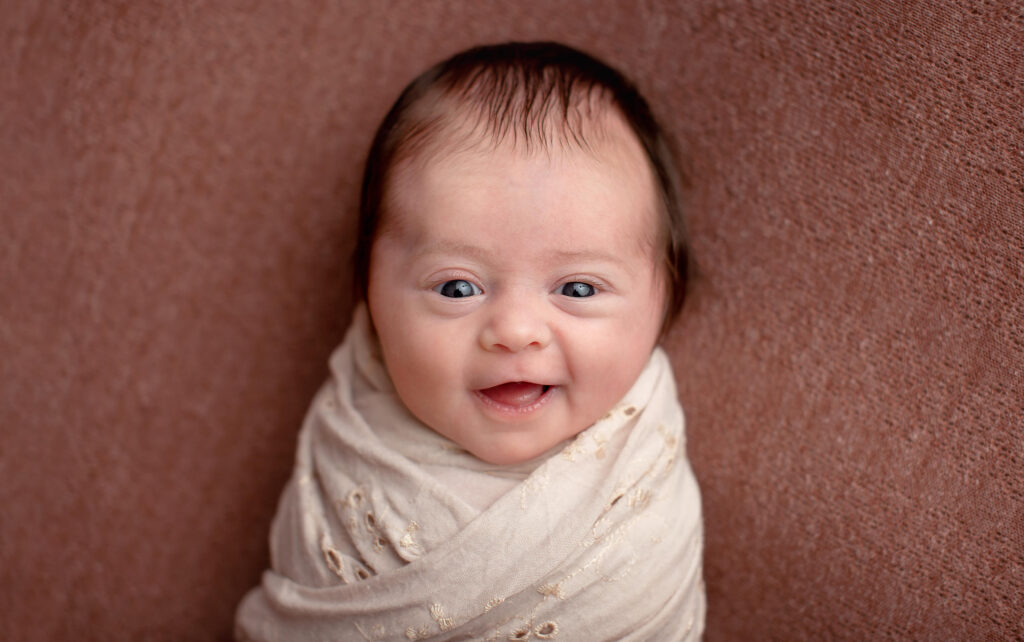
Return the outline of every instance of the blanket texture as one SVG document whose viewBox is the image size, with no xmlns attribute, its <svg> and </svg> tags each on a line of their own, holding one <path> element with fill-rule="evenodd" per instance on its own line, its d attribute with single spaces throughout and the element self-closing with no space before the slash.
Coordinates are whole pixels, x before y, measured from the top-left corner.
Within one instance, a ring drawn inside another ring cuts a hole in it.
<svg viewBox="0 0 1024 642">
<path fill-rule="evenodd" d="M 283 494 L 271 532 L 271 568 L 238 608 L 235 635 L 241 640 L 697 640 L 703 631 L 705 604 L 701 567 L 703 535 L 699 491 L 685 454 L 683 418 L 668 358 L 658 348 L 628 394 L 593 426 L 544 455 L 517 467 L 485 464 L 416 420 L 402 405 L 386 373 L 365 309 L 359 308 L 345 340 L 330 358 L 331 376 L 314 399 L 300 434 L 294 472 Z"/>
</svg>

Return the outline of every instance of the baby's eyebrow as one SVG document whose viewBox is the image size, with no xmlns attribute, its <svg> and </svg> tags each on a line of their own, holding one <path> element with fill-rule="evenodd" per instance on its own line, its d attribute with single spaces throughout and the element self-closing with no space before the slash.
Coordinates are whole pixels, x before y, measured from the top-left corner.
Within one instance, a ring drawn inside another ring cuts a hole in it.
<svg viewBox="0 0 1024 642">
<path fill-rule="evenodd" d="M 422 244 L 422 248 L 416 254 L 420 256 L 428 256 L 438 254 L 454 254 L 468 256 L 477 259 L 484 259 L 492 253 L 479 246 L 447 240 L 436 240 Z"/>
<path fill-rule="evenodd" d="M 552 253 L 552 258 L 560 262 L 609 262 L 619 264 L 624 262 L 623 258 L 615 254 L 597 250 L 560 250 Z"/>
<path fill-rule="evenodd" d="M 492 252 L 480 246 L 447 240 L 439 240 L 423 244 L 422 250 L 416 253 L 421 257 L 439 254 L 452 254 L 466 256 L 480 260 L 493 256 Z M 583 262 L 603 262 L 621 264 L 625 262 L 623 258 L 615 254 L 598 250 L 588 250 L 558 250 L 550 253 L 550 259 L 554 262 L 562 263 Z"/>
</svg>

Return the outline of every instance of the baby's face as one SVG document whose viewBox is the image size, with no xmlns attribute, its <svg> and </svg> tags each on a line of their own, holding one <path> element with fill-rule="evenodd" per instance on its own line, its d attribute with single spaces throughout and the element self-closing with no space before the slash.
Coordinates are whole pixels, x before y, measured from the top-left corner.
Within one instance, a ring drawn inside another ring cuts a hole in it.
<svg viewBox="0 0 1024 642">
<path fill-rule="evenodd" d="M 534 458 L 585 429 L 601 417 L 629 390 L 647 361 L 659 334 L 664 302 L 664 275 L 659 263 L 656 204 L 653 179 L 639 144 L 617 120 L 606 140 L 597 140 L 589 151 L 567 148 L 525 152 L 504 145 L 429 155 L 429 150 L 397 169 L 390 184 L 384 226 L 372 249 L 368 295 L 370 309 L 389 373 L 403 402 L 419 420 L 486 462 L 508 465 Z"/>
</svg>

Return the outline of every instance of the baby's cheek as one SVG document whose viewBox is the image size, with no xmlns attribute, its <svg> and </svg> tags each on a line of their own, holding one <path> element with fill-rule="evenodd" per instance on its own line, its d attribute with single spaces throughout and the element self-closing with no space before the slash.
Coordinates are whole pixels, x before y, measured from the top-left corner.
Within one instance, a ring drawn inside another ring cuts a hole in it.
<svg viewBox="0 0 1024 642">
<path fill-rule="evenodd" d="M 421 335 L 410 330 L 401 339 L 391 352 L 390 361 L 394 363 L 394 369 L 402 371 L 402 380 L 419 396 L 424 396 L 418 393 L 437 395 L 456 383 L 461 361 L 458 346 L 453 345 L 449 338 L 432 333 L 425 333 Z"/>
<path fill-rule="evenodd" d="M 404 362 L 405 369 L 415 372 L 421 385 L 432 387 L 448 383 L 457 364 L 458 358 L 450 343 L 442 338 L 428 337 L 423 340 L 404 341 L 404 347 L 396 352 L 395 359 Z"/>
</svg>

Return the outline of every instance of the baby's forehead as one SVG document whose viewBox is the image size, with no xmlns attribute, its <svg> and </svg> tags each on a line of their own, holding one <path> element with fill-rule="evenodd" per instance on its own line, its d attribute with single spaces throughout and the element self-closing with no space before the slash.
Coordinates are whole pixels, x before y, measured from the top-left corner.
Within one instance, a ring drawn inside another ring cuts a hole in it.
<svg viewBox="0 0 1024 642">
<path fill-rule="evenodd" d="M 595 194 L 604 194 L 595 205 L 609 218 L 636 220 L 630 227 L 642 246 L 656 245 L 661 234 L 658 196 L 653 174 L 638 142 L 626 131 L 618 135 L 592 140 L 585 146 L 570 144 L 528 149 L 505 142 L 483 141 L 455 144 L 449 138 L 425 148 L 401 163 L 387 182 L 382 202 L 382 232 L 403 230 L 414 234 L 425 203 L 440 204 L 451 211 L 469 208 L 492 215 L 497 211 L 527 223 L 531 218 L 530 213 L 501 207 L 499 194 L 513 196 L 523 193 L 552 195 L 570 208 Z"/>
<path fill-rule="evenodd" d="M 600 229 L 613 224 L 645 255 L 661 241 L 660 211 L 655 179 L 641 145 L 626 124 L 612 114 L 599 135 L 594 127 L 589 138 L 569 141 L 559 140 L 545 146 L 529 146 L 513 139 L 496 140 L 486 135 L 468 139 L 451 133 L 437 137 L 433 143 L 423 147 L 396 166 L 384 192 L 381 234 L 402 236 L 413 245 L 432 245 L 459 231 L 433 217 L 438 212 L 448 212 L 450 216 L 469 211 L 483 214 L 482 220 L 497 218 L 517 222 L 518 229 L 539 231 L 571 212 L 578 213 L 570 217 L 571 228 L 562 233 L 574 238 L 584 239 L 588 229 Z M 433 222 L 425 229 L 424 216 Z"/>
</svg>

